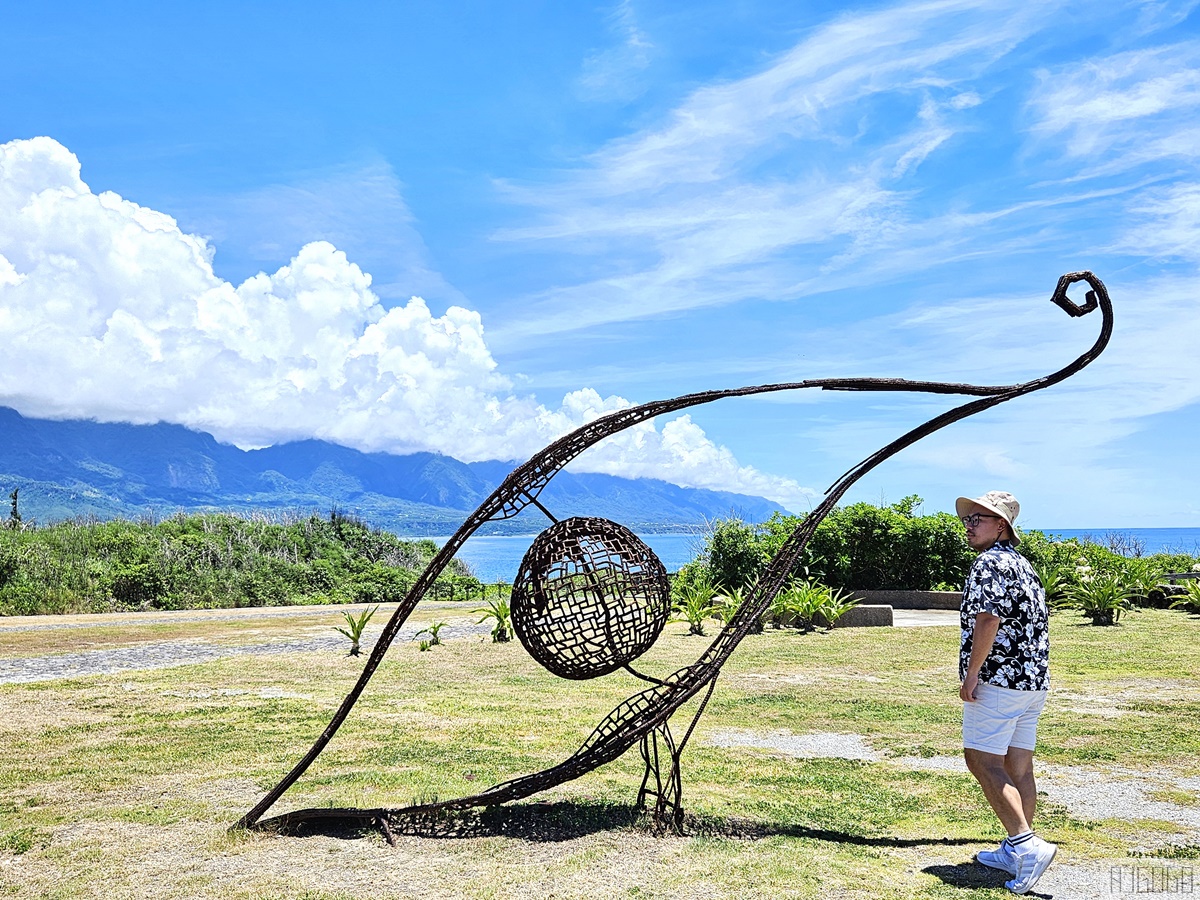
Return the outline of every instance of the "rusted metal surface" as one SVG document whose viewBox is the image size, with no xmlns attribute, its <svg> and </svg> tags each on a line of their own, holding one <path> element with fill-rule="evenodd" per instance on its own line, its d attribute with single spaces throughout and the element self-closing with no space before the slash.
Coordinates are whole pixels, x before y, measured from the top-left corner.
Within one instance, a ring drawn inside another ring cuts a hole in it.
<svg viewBox="0 0 1200 900">
<path fill-rule="evenodd" d="M 1101 309 L 1101 334 L 1087 351 L 1056 372 L 1022 384 L 993 386 L 871 378 L 820 379 L 701 392 L 633 407 L 604 416 L 562 437 L 513 471 L 440 550 L 398 607 L 377 642 L 357 682 L 306 756 L 234 826 L 292 831 L 302 825 L 339 820 L 380 824 L 386 834 L 408 832 L 416 822 L 437 822 L 449 812 L 491 806 L 524 798 L 574 779 L 613 760 L 640 743 L 647 769 L 638 801 L 652 800 L 657 818 L 676 828 L 682 817 L 680 755 L 711 693 L 723 664 L 784 587 L 813 532 L 851 486 L 884 460 L 941 428 L 1005 402 L 1061 382 L 1093 361 L 1106 347 L 1112 334 L 1113 310 L 1104 284 L 1090 272 L 1075 272 L 1061 277 L 1051 300 L 1074 318 Z M 570 757 L 546 770 L 517 777 L 473 795 L 445 801 L 383 809 L 305 809 L 261 819 L 319 755 L 350 712 L 405 620 L 464 542 L 485 522 L 513 517 L 532 504 L 554 519 L 536 498 L 566 463 L 603 439 L 656 416 L 723 399 L 807 388 L 854 391 L 904 391 L 977 397 L 908 431 L 843 474 L 781 547 L 734 616 L 695 662 L 659 679 L 634 671 L 629 664 L 658 636 L 664 596 L 658 584 L 657 560 L 628 529 L 603 519 L 572 519 L 556 523 L 536 539 L 523 565 L 513 606 L 522 609 L 513 622 L 524 645 L 548 670 L 569 678 L 595 677 L 623 668 L 651 683 L 609 712 Z M 674 713 L 702 691 L 706 692 L 684 739 L 675 745 L 668 724 Z M 1070 300 L 1067 289 L 1080 281 L 1089 285 L 1084 305 Z"/>
</svg>

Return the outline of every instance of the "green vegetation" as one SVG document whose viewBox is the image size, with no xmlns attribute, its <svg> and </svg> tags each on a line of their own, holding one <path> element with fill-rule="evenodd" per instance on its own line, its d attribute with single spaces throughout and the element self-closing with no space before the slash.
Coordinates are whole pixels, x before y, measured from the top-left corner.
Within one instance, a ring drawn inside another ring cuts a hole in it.
<svg viewBox="0 0 1200 900">
<path fill-rule="evenodd" d="M 1172 598 L 1163 592 L 1162 585 L 1166 574 L 1190 571 L 1199 561 L 1188 554 L 1164 553 L 1147 556 L 1125 554 L 1140 554 L 1140 548 L 1125 541 L 1118 535 L 1112 535 L 1105 546 L 1092 541 L 1076 539 L 1057 540 L 1038 531 L 1025 532 L 1019 549 L 1033 564 L 1046 588 L 1048 599 L 1054 608 L 1077 611 L 1096 625 L 1118 625 L 1123 612 L 1143 607 L 1166 607 L 1172 605 Z"/>
<path fill-rule="evenodd" d="M 491 620 L 494 624 L 491 634 L 493 643 L 505 643 L 510 641 L 512 637 L 511 609 L 508 600 L 504 598 L 495 598 L 487 601 L 487 606 L 473 610 L 473 612 L 483 614 L 476 624 Z"/>
<path fill-rule="evenodd" d="M 1185 593 L 1172 601 L 1171 608 L 1178 609 L 1182 609 L 1193 614 L 1200 615 L 1200 579 L 1191 579 L 1186 582 Z"/>
<path fill-rule="evenodd" d="M 718 616 L 725 604 L 719 602 L 711 582 L 705 577 L 692 577 L 684 576 L 676 580 L 672 587 L 672 621 L 685 621 L 688 625 L 688 633 L 692 635 L 704 636 L 704 620 Z"/>
<path fill-rule="evenodd" d="M 0 897 L 27 898 L 155 897 L 164 900 L 297 900 L 301 898 L 637 898 L 708 897 L 891 900 L 1001 900 L 1003 879 L 971 861 L 1003 835 L 974 780 L 961 768 L 956 626 L 906 629 L 839 629 L 804 639 L 773 629 L 746 639 L 730 659 L 682 759 L 686 836 L 658 835 L 631 809 L 644 771 L 636 749 L 597 771 L 543 795 L 459 819 L 464 837 L 401 835 L 393 848 L 371 827 L 289 838 L 225 831 L 307 750 L 359 673 L 337 649 L 247 655 L 173 668 L 0 687 Z M 407 642 L 394 645 L 337 738 L 273 812 L 322 805 L 393 806 L 421 797 L 455 797 L 564 760 L 603 716 L 645 683 L 621 673 L 582 682 L 554 678 L 513 643 L 494 644 L 485 637 L 447 641 L 433 654 Z M 1062 848 L 1045 885 L 1057 896 L 1076 896 L 1054 880 L 1063 871 L 1087 894 L 1108 895 L 1112 865 L 1130 858 L 1185 865 L 1195 858 L 1195 838 L 1127 802 L 1131 777 L 1147 785 L 1189 784 L 1199 773 L 1200 619 L 1167 610 L 1146 610 L 1109 630 L 1057 615 L 1051 619 L 1056 685 L 1039 733 L 1039 764 L 1086 784 L 1093 795 L 1114 787 L 1110 818 L 1089 818 L 1052 792 L 1039 803 L 1039 829 Z M 818 734 L 855 736 L 881 757 L 877 761 L 811 757 L 720 740 L 729 735 L 767 739 Z M 247 630 L 268 627 L 280 642 L 330 624 L 328 611 L 321 620 L 298 616 L 191 621 L 213 643 L 257 641 Z M 693 661 L 703 644 L 672 624 L 638 666 L 658 676 Z M 5 657 L 35 656 L 60 647 L 65 628 L 14 632 Z M 88 646 L 101 626 L 69 630 Z M 418 609 L 421 628 L 446 611 Z M 680 735 L 690 707 L 672 723 Z"/>
<path fill-rule="evenodd" d="M 419 641 L 419 649 L 424 651 L 434 646 L 440 646 L 442 642 L 440 635 L 440 630 L 448 624 L 444 620 L 432 623 L 415 634 L 413 639 Z M 428 639 L 422 639 L 422 635 L 429 635 Z"/>
<path fill-rule="evenodd" d="M 44 527 L 0 529 L 0 616 L 148 609 L 218 608 L 319 603 L 376 603 L 400 600 L 438 549 L 431 540 L 406 541 L 335 510 L 327 519 L 316 516 L 283 521 L 223 514 L 178 515 L 161 521 L 67 521 Z M 455 587 L 463 599 L 482 597 L 482 588 L 463 564 L 455 562 L 439 581 L 433 596 L 443 596 Z"/>
<path fill-rule="evenodd" d="M 335 626 L 335 630 L 347 637 L 352 642 L 348 655 L 353 656 L 359 656 L 361 652 L 361 636 L 366 626 L 379 607 L 375 606 L 363 611 L 357 616 L 352 615 L 349 611 L 342 613 L 346 623 L 346 627 Z"/>
<path fill-rule="evenodd" d="M 767 619 L 778 627 L 814 603 L 815 591 L 894 590 L 959 590 L 975 556 L 956 517 L 945 512 L 929 516 L 915 515 L 921 498 L 912 496 L 885 508 L 862 503 L 837 508 L 821 522 L 797 564 L 792 586 L 778 597 Z M 1118 625 L 1122 612 L 1142 606 L 1170 607 L 1172 600 L 1159 587 L 1167 573 L 1189 571 L 1199 562 L 1188 554 L 1157 554 L 1145 557 L 1137 543 L 1115 534 L 1107 537 L 1106 545 L 1078 539 L 1057 540 L 1038 531 L 1025 532 L 1018 549 L 1035 565 L 1053 608 L 1077 610 L 1097 625 Z M 776 515 L 759 527 L 732 518 L 713 522 L 701 558 L 683 568 L 675 584 L 677 603 L 682 603 L 691 584 L 713 584 L 715 593 L 749 589 L 805 517 Z M 830 610 L 839 609 L 831 593 Z M 1192 608 L 1187 601 L 1175 605 Z"/>
<path fill-rule="evenodd" d="M 769 613 L 771 624 L 776 628 L 788 626 L 807 633 L 819 627 L 830 629 L 841 616 L 857 605 L 858 601 L 847 597 L 841 589 L 833 589 L 812 581 L 799 579 L 795 581 L 775 598 Z"/>
<path fill-rule="evenodd" d="M 810 578 L 835 589 L 856 590 L 904 589 L 927 590 L 962 580 L 974 556 L 964 538 L 963 528 L 955 516 L 945 513 L 921 517 L 914 513 L 921 499 L 913 495 L 891 506 L 879 507 L 864 503 L 836 508 L 820 524 L 797 565 L 796 576 L 806 580 Z M 763 569 L 805 518 L 778 514 L 759 527 L 733 519 L 713 523 L 702 560 L 713 583 L 730 588 L 745 588 L 753 584 Z"/>
<path fill-rule="evenodd" d="M 739 589 L 731 589 L 713 597 L 713 601 L 715 608 L 713 615 L 724 626 L 731 622 L 747 599 L 745 591 Z M 750 633 L 761 633 L 763 625 L 761 618 L 752 629 Z"/>
<path fill-rule="evenodd" d="M 807 579 L 794 579 L 789 586 L 777 594 L 768 610 L 750 629 L 750 633 L 761 633 L 766 622 L 778 629 L 788 627 L 805 633 L 821 626 L 828 631 L 841 616 L 858 604 L 858 600 L 847 597 L 840 589 L 835 590 Z M 746 601 L 749 591 L 738 588 L 717 590 L 708 580 L 708 572 L 701 566 L 694 565 L 675 579 L 672 588 L 672 621 L 687 622 L 689 634 L 705 636 L 704 623 L 711 618 L 726 626 Z"/>
<path fill-rule="evenodd" d="M 1115 625 L 1119 623 L 1122 612 L 1132 609 L 1134 602 L 1139 596 L 1134 585 L 1114 572 L 1104 572 L 1087 576 L 1069 587 L 1065 596 L 1065 602 L 1068 608 L 1076 608 L 1095 625 Z"/>
</svg>

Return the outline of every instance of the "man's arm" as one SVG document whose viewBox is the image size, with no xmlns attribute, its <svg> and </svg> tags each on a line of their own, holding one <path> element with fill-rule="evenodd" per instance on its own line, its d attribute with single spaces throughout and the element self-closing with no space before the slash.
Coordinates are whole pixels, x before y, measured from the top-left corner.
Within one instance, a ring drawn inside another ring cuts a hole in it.
<svg viewBox="0 0 1200 900">
<path fill-rule="evenodd" d="M 1000 618 L 993 614 L 981 611 L 976 615 L 973 630 L 971 652 L 966 676 L 960 687 L 960 698 L 966 702 L 974 702 L 980 670 L 991 651 L 1000 625 Z"/>
</svg>

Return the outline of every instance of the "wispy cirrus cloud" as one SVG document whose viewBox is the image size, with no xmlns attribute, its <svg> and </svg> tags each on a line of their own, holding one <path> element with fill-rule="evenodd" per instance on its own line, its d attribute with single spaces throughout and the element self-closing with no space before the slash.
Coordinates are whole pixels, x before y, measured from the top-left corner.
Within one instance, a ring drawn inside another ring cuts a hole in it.
<svg viewBox="0 0 1200 900">
<path fill-rule="evenodd" d="M 1119 249 L 1168 260 L 1183 260 L 1194 264 L 1200 262 L 1200 183 L 1185 183 L 1151 190 L 1129 206 L 1131 225 L 1118 244 Z"/>
<path fill-rule="evenodd" d="M 554 181 L 532 185 L 501 184 L 509 199 L 533 209 L 535 222 L 498 231 L 498 241 L 550 243 L 567 251 L 605 255 L 613 275 L 560 287 L 527 299 L 528 314 L 504 326 L 503 337 L 513 339 L 753 298 L 792 299 L 827 287 L 827 280 L 869 255 L 894 246 L 915 217 L 913 203 L 923 187 L 918 176 L 932 155 L 959 136 L 980 129 L 979 111 L 988 101 L 974 80 L 1053 17 L 1053 8 L 1039 7 L 1036 16 L 1017 3 L 975 4 L 942 0 L 842 16 L 821 27 L 761 71 L 737 81 L 707 86 L 693 93 L 657 126 L 612 142 Z"/>
<path fill-rule="evenodd" d="M 654 48 L 653 42 L 638 23 L 636 11 L 631 0 L 621 0 L 609 15 L 610 26 L 618 41 L 613 46 L 592 53 L 584 59 L 577 90 L 584 99 L 609 102 L 624 102 L 634 99 L 646 90 L 643 74 L 650 64 Z"/>
<path fill-rule="evenodd" d="M 1065 155 L 1081 161 L 1098 175 L 1168 159 L 1193 160 L 1200 154 L 1200 129 L 1194 124 L 1200 103 L 1200 42 L 1195 40 L 1127 51 L 1077 63 L 1040 70 L 1040 84 L 1031 96 L 1032 132 L 1037 139 L 1058 146 Z"/>
<path fill-rule="evenodd" d="M 1194 167 L 1200 156 L 1200 125 L 1195 124 L 1200 106 L 1200 38 L 1103 56 L 1080 65 L 1065 65 L 1039 73 L 1039 86 L 1031 95 L 1032 135 L 1040 148 L 1077 163 L 1078 169 L 1070 180 L 1110 185 L 1121 196 L 1114 221 L 1118 224 L 1105 244 L 1108 251 L 1161 261 L 1200 262 L 1200 175 Z"/>
<path fill-rule="evenodd" d="M 404 185 L 389 164 L 378 159 L 304 174 L 287 183 L 268 184 L 238 193 L 190 200 L 187 204 L 188 225 L 221 249 L 213 262 L 239 280 L 266 269 L 289 257 L 297 248 L 314 241 L 326 241 L 343 250 L 372 276 L 372 290 L 384 299 L 403 302 L 415 294 L 461 304 L 466 299 L 438 273 L 404 195 Z"/>
</svg>

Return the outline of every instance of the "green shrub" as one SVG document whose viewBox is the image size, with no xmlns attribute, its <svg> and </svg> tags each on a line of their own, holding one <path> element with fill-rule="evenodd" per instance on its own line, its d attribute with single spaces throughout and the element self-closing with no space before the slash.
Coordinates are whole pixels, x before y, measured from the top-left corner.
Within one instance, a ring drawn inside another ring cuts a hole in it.
<svg viewBox="0 0 1200 900">
<path fill-rule="evenodd" d="M 818 605 L 813 621 L 829 630 L 833 627 L 840 618 L 860 603 L 858 599 L 846 595 L 841 589 L 833 590 L 825 588 L 826 595 L 822 603 Z"/>
<path fill-rule="evenodd" d="M 717 521 L 711 526 L 706 545 L 706 555 L 708 562 L 708 574 L 710 583 L 718 589 L 727 591 L 744 590 L 754 583 L 767 560 L 757 536 L 757 529 L 739 519 L 732 518 Z"/>
<path fill-rule="evenodd" d="M 945 583 L 961 585 L 975 555 L 966 543 L 964 531 L 956 516 L 946 513 L 918 517 L 914 512 L 921 500 L 914 495 L 885 508 L 862 503 L 834 509 L 819 525 L 791 575 L 801 578 L 813 577 L 833 589 L 897 589 L 928 590 Z M 728 589 L 752 586 L 767 564 L 800 525 L 804 517 L 777 514 L 761 526 L 750 526 L 738 520 L 722 520 L 712 525 L 703 557 L 712 582 Z"/>
<path fill-rule="evenodd" d="M 834 588 L 866 590 L 930 590 L 935 584 L 950 583 L 962 584 L 974 556 L 965 539 L 965 533 L 957 517 L 946 513 L 918 517 L 912 512 L 920 499 L 914 496 L 888 507 L 877 507 L 863 503 L 835 509 L 818 527 L 809 546 L 809 568 L 821 582 Z"/>
<path fill-rule="evenodd" d="M 164 593 L 165 583 L 161 570 L 149 561 L 127 562 L 119 561 L 112 566 L 107 575 L 108 589 L 114 600 L 119 604 L 129 607 L 154 606 Z"/>
<path fill-rule="evenodd" d="M 774 599 L 770 613 L 770 619 L 775 628 L 787 626 L 793 627 L 802 632 L 808 632 L 820 627 L 828 631 L 848 611 L 858 605 L 859 601 L 846 595 L 842 590 L 836 589 L 808 580 L 796 580 Z"/>
<path fill-rule="evenodd" d="M 1130 586 L 1118 572 L 1099 572 L 1085 576 L 1081 582 L 1072 586 L 1068 592 L 1068 597 L 1072 606 L 1079 609 L 1085 617 L 1091 618 L 1094 625 L 1103 626 L 1111 626 L 1119 624 L 1121 613 L 1132 609 L 1136 596 Z"/>
<path fill-rule="evenodd" d="M 1075 538 L 1057 541 L 1038 531 L 1026 532 L 1018 548 L 1033 564 L 1047 590 L 1048 600 L 1057 607 L 1082 608 L 1079 598 L 1094 595 L 1102 599 L 1087 602 L 1090 607 L 1116 601 L 1102 600 L 1105 595 L 1119 594 L 1125 598 L 1122 610 L 1138 606 L 1171 605 L 1159 588 L 1167 573 L 1187 570 L 1196 563 L 1195 558 L 1182 554 L 1158 554 L 1128 557 L 1092 541 Z M 1120 541 L 1110 539 L 1109 544 L 1120 545 Z M 1119 618 L 1120 610 L 1114 613 L 1114 621 Z M 1107 618 L 1107 613 L 1101 612 L 1101 618 Z"/>
<path fill-rule="evenodd" d="M 735 589 L 720 592 L 713 597 L 713 617 L 721 621 L 724 626 L 728 626 L 742 609 L 748 598 L 746 592 L 740 589 Z M 761 615 L 751 622 L 748 633 L 761 633 L 763 629 L 763 619 Z"/>
<path fill-rule="evenodd" d="M 1068 592 L 1075 581 L 1065 568 L 1048 563 L 1031 563 L 1045 591 L 1047 603 L 1051 609 L 1060 608 L 1070 602 Z"/>
<path fill-rule="evenodd" d="M 808 581 L 796 581 L 776 597 L 778 608 L 777 618 L 781 625 L 788 625 L 802 632 L 807 632 L 813 630 L 817 618 L 822 607 L 826 604 L 828 597 L 828 588 Z"/>
<path fill-rule="evenodd" d="M 19 564 L 15 553 L 10 549 L 6 547 L 0 547 L 0 588 L 2 588 L 15 578 L 19 569 Z"/>
<path fill-rule="evenodd" d="M 407 541 L 340 514 L 273 521 L 265 517 L 209 513 L 173 516 L 158 522 L 71 520 L 37 528 L 0 529 L 0 614 L 92 612 L 151 607 L 161 609 L 232 607 L 354 601 L 385 602 L 401 599 L 438 548 L 430 541 Z M 434 585 L 480 586 L 463 563 L 454 561 Z"/>
</svg>

